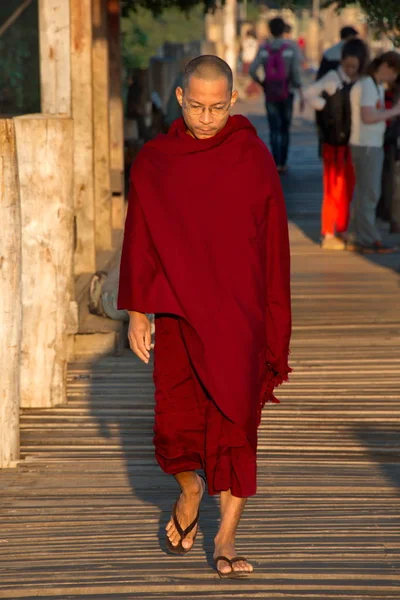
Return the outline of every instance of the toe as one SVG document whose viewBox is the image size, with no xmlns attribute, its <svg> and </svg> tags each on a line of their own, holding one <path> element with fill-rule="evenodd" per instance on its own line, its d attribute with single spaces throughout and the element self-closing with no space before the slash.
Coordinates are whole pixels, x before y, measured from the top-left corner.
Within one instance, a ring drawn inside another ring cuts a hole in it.
<svg viewBox="0 0 400 600">
<path fill-rule="evenodd" d="M 193 540 L 188 538 L 185 538 L 182 542 L 182 546 L 187 550 L 191 548 L 193 545 Z"/>
<path fill-rule="evenodd" d="M 232 570 L 231 566 L 226 561 L 222 560 L 219 560 L 217 564 L 217 568 L 220 572 L 225 574 L 231 572 Z"/>
<path fill-rule="evenodd" d="M 166 526 L 166 531 L 168 532 L 172 529 L 173 525 L 173 523 L 171 519 Z"/>
<path fill-rule="evenodd" d="M 179 536 L 175 529 L 173 528 L 171 528 L 171 529 L 167 531 L 167 536 L 171 543 L 175 546 L 179 543 Z"/>
<path fill-rule="evenodd" d="M 251 564 L 246 561 L 239 561 L 235 563 L 234 562 L 233 568 L 235 571 L 246 572 L 252 572 L 253 570 L 253 568 Z"/>
<path fill-rule="evenodd" d="M 190 532 L 185 538 L 182 542 L 182 546 L 186 549 L 188 549 L 192 547 L 194 542 L 194 539 L 196 535 L 198 527 L 196 526 L 193 531 Z"/>
<path fill-rule="evenodd" d="M 170 539 L 171 539 L 171 543 L 175 546 L 177 546 L 179 544 L 180 538 L 179 534 L 175 531 L 174 531 Z"/>
</svg>

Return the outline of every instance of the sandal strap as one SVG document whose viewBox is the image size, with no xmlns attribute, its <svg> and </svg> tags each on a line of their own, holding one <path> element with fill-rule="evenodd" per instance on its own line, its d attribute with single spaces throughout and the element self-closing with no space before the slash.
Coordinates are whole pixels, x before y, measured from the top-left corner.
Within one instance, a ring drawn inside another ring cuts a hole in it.
<svg viewBox="0 0 400 600">
<path fill-rule="evenodd" d="M 217 557 L 214 560 L 215 564 L 217 564 L 220 560 L 224 561 L 229 564 L 232 568 L 232 563 L 231 559 L 230 559 L 225 556 L 222 555 Z"/>
<path fill-rule="evenodd" d="M 238 556 L 234 557 L 234 558 L 230 560 L 231 564 L 233 564 L 237 562 L 242 561 L 247 562 L 247 559 L 245 557 Z"/>
<path fill-rule="evenodd" d="M 184 530 L 182 528 L 177 518 L 176 512 L 177 502 L 176 502 L 173 509 L 173 514 L 172 514 L 175 527 L 182 540 L 192 531 L 197 524 L 198 523 L 199 515 L 199 510 L 196 517 L 192 523 Z"/>
<path fill-rule="evenodd" d="M 182 528 L 177 518 L 176 511 L 178 500 L 174 505 L 172 515 L 175 527 L 177 531 L 181 538 L 181 541 L 192 531 L 197 524 L 199 519 L 199 514 L 200 510 L 199 508 L 196 517 L 192 523 L 184 530 Z M 206 483 L 206 479 L 201 475 L 198 476 L 203 480 L 204 484 L 205 490 L 207 485 Z"/>
</svg>

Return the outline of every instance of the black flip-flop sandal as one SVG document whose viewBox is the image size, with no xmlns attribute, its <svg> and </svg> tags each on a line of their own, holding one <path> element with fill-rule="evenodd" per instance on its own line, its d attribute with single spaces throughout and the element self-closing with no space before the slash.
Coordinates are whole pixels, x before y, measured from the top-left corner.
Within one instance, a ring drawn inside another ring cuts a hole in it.
<svg viewBox="0 0 400 600">
<path fill-rule="evenodd" d="M 200 511 L 200 508 L 198 511 L 196 517 L 190 525 L 184 530 L 183 530 L 178 521 L 176 513 L 177 501 L 174 505 L 172 513 L 172 516 L 174 523 L 176 529 L 181 538 L 178 544 L 175 547 L 171 542 L 167 535 L 166 540 L 167 547 L 169 551 L 175 554 L 186 554 L 193 548 L 195 540 L 197 535 L 197 531 L 193 538 L 193 543 L 190 548 L 186 549 L 182 546 L 182 542 L 198 523 Z M 206 482 L 204 477 L 200 476 L 206 487 Z"/>
<path fill-rule="evenodd" d="M 235 579 L 241 578 L 245 578 L 249 577 L 251 572 L 241 571 L 235 571 L 233 568 L 233 564 L 236 562 L 243 561 L 247 562 L 247 558 L 238 556 L 231 559 L 224 556 L 219 556 L 214 559 L 216 569 L 218 574 L 220 578 Z M 231 567 L 231 571 L 225 573 L 220 571 L 217 566 L 219 561 L 221 560 L 227 563 Z"/>
</svg>

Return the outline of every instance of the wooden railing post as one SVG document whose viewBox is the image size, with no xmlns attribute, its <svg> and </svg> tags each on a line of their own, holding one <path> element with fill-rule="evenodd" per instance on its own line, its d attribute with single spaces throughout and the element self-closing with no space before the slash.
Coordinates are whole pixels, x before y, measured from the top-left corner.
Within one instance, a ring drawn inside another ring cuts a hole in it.
<svg viewBox="0 0 400 600">
<path fill-rule="evenodd" d="M 49 407 L 66 401 L 67 335 L 67 328 L 72 291 L 73 235 L 73 123 L 71 118 L 52 115 L 28 115 L 14 119 L 17 148 L 18 171 L 21 211 L 22 269 L 22 316 L 21 407 Z"/>
<path fill-rule="evenodd" d="M 122 77 L 121 42 L 120 19 L 120 4 L 119 0 L 108 0 L 107 4 L 108 12 L 109 65 L 110 79 L 110 138 L 111 160 L 112 186 L 112 191 L 116 193 L 124 193 L 124 156 L 123 149 L 124 141 L 123 122 Z"/>
<path fill-rule="evenodd" d="M 110 137 L 109 70 L 107 0 L 92 0 L 93 47 L 92 60 L 93 100 L 94 167 L 95 228 L 95 237 L 96 253 L 112 249 L 112 228 L 111 215 L 112 211 L 111 192 Z"/>
<path fill-rule="evenodd" d="M 68 0 L 39 0 L 39 31 L 40 53 L 41 93 L 41 112 L 49 114 L 62 114 L 71 115 L 71 70 L 70 47 L 70 10 Z"/>
<path fill-rule="evenodd" d="M 14 127 L 11 119 L 0 120 L 0 221 L 1 225 L 0 246 L 0 363 L 1 367 L 0 382 L 0 468 L 12 467 L 19 458 L 19 427 L 20 381 L 21 321 L 21 250 L 20 227 L 20 202 L 18 190 L 17 169 Z"/>
<path fill-rule="evenodd" d="M 124 118 L 122 94 L 122 70 L 121 47 L 120 12 L 120 0 L 107 0 L 108 18 L 109 69 L 110 81 L 110 156 L 111 178 L 112 202 L 112 223 L 113 229 L 123 229 L 125 217 L 124 202 L 124 196 L 125 192 L 124 187 Z"/>
<path fill-rule="evenodd" d="M 92 51 L 92 0 L 69 0 L 70 4 L 71 48 L 71 82 L 72 114 L 74 121 L 74 203 L 76 234 L 76 244 L 74 266 L 76 275 L 96 271 L 95 217 L 94 186 L 93 111 Z"/>
</svg>

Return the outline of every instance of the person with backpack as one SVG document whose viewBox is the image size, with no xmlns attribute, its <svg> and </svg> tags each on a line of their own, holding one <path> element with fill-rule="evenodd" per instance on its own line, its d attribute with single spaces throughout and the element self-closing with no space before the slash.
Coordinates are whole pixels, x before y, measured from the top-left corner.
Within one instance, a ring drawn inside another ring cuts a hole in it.
<svg viewBox="0 0 400 600">
<path fill-rule="evenodd" d="M 343 45 L 341 61 L 338 67 L 331 70 L 305 90 L 304 97 L 317 112 L 317 123 L 320 139 L 322 143 L 323 175 L 323 183 L 324 191 L 321 215 L 321 226 L 322 248 L 326 250 L 345 250 L 345 244 L 344 235 L 348 228 L 349 216 L 349 209 L 352 198 L 355 182 L 349 142 L 351 131 L 351 117 L 350 90 L 362 71 L 368 55 L 367 47 L 360 39 L 354 39 Z"/>
<path fill-rule="evenodd" d="M 262 45 L 254 61 L 250 67 L 249 74 L 263 89 L 265 96 L 266 107 L 270 133 L 270 146 L 278 170 L 281 174 L 286 172 L 290 137 L 290 127 L 292 119 L 294 95 L 297 90 L 299 94 L 301 110 L 304 104 L 301 87 L 301 69 L 299 55 L 291 42 L 284 39 L 285 23 L 282 18 L 276 17 L 269 22 L 270 31 L 273 39 Z M 259 68 L 263 69 L 263 79 L 259 78 Z"/>
<path fill-rule="evenodd" d="M 389 51 L 375 58 L 370 64 L 367 70 L 367 75 L 353 86 L 350 96 L 351 103 L 352 125 L 350 144 L 356 179 L 348 235 L 347 250 L 365 253 L 388 253 L 397 251 L 397 248 L 383 244 L 380 233 L 376 225 L 376 210 L 381 193 L 381 182 L 384 157 L 384 139 L 386 128 L 386 122 L 400 116 L 400 99 L 389 109 L 385 109 L 384 84 L 393 84 L 400 74 L 400 54 L 395 51 Z"/>
</svg>

